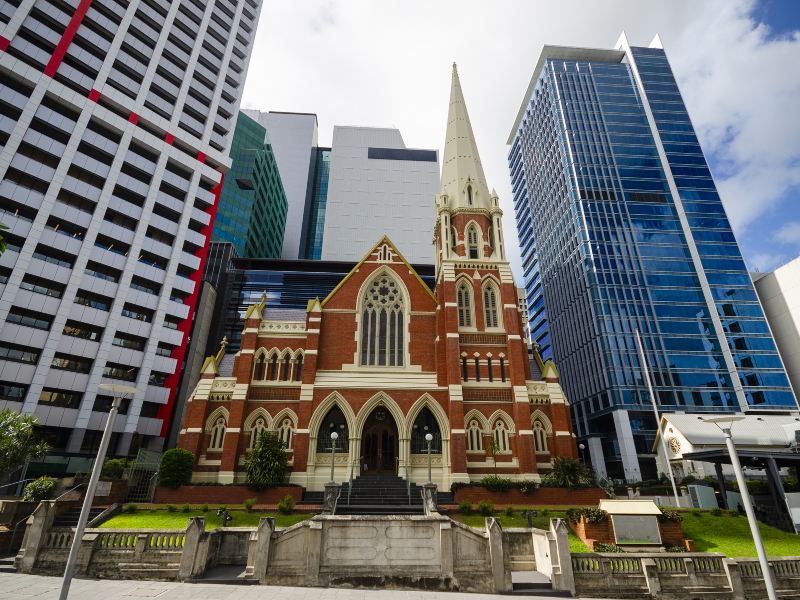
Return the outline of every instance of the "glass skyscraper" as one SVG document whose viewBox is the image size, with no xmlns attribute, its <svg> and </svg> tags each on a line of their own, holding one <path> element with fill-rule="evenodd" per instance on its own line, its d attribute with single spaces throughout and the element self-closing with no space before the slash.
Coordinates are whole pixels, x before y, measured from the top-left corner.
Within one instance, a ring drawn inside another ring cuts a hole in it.
<svg viewBox="0 0 800 600">
<path fill-rule="evenodd" d="M 303 237 L 304 248 L 302 257 L 306 259 L 317 260 L 321 258 L 326 211 L 331 152 L 331 148 L 314 148 L 315 155 L 313 178 L 313 183 L 309 190 L 310 195 L 309 214 Z"/>
<path fill-rule="evenodd" d="M 243 112 L 239 112 L 236 123 L 231 149 L 232 166 L 223 183 L 219 206 L 212 235 L 212 242 L 231 242 L 240 256 L 272 258 L 279 258 L 282 247 L 287 210 L 287 201 L 275 158 L 264 127 Z"/>
<path fill-rule="evenodd" d="M 614 51 L 545 46 L 510 135 L 509 162 L 533 342 L 558 363 L 565 389 L 570 398 L 577 435 L 589 448 L 593 465 L 602 474 L 632 480 L 657 476 L 652 447 L 657 428 L 636 348 L 635 331 L 641 332 L 660 410 L 693 412 L 776 411 L 797 410 L 797 404 L 666 55 L 657 38 L 650 47 L 630 47 L 623 35 Z"/>
</svg>

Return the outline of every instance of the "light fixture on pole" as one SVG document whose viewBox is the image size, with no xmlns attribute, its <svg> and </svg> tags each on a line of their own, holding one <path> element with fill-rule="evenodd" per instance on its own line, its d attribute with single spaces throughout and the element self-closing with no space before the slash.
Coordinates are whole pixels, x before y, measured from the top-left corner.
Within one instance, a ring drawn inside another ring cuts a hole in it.
<svg viewBox="0 0 800 600">
<path fill-rule="evenodd" d="M 334 470 L 335 464 L 336 442 L 339 436 L 337 432 L 333 431 L 330 436 L 332 442 L 331 447 L 331 483 L 335 483 L 335 477 Z"/>
<path fill-rule="evenodd" d="M 432 477 L 431 454 L 431 447 L 433 436 L 430 432 L 425 435 L 425 439 L 427 443 L 428 467 L 428 484 L 432 484 Z"/>
<path fill-rule="evenodd" d="M 59 600 L 67 600 L 83 535 L 88 519 L 102 468 L 118 411 L 123 397 L 134 395 L 138 391 L 135 387 L 119 384 L 100 384 L 99 388 L 104 391 L 109 392 L 114 396 L 96 458 L 94 462 L 83 503 L 65 568 Z"/>
<path fill-rule="evenodd" d="M 680 508 L 680 502 L 676 483 L 669 458 L 664 432 L 661 429 L 661 424 L 660 417 L 653 390 L 649 372 L 648 364 L 638 328 L 635 331 L 635 336 L 640 357 L 643 374 L 646 381 L 654 412 L 657 426 L 660 432 L 659 436 L 667 470 L 672 487 L 676 504 L 676 508 Z"/>
<path fill-rule="evenodd" d="M 777 600 L 773 575 L 770 569 L 766 553 L 760 533 L 742 468 L 732 439 L 731 428 L 733 423 L 744 419 L 744 416 L 729 416 L 713 418 L 701 418 L 702 421 L 713 424 L 719 428 L 723 434 L 738 485 L 740 494 L 757 552 L 769 600 Z"/>
<path fill-rule="evenodd" d="M 584 451 L 586 446 L 582 443 L 581 442 L 578 446 L 581 455 L 581 459 L 585 466 L 585 456 Z"/>
</svg>

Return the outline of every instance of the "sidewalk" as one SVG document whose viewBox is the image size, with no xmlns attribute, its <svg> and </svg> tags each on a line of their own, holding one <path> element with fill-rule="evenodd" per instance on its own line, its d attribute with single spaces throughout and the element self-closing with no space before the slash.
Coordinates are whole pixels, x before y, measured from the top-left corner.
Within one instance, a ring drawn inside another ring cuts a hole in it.
<svg viewBox="0 0 800 600">
<path fill-rule="evenodd" d="M 354 589 L 224 585 L 122 580 L 89 580 L 75 579 L 72 583 L 69 598 L 73 600 L 150 600 L 154 599 L 183 600 L 493 600 L 508 599 L 508 595 L 479 594 L 404 590 L 374 590 Z M 55 577 L 0 573 L 0 600 L 28 600 L 32 598 L 47 600 L 57 600 L 62 579 Z M 531 600 L 544 599 L 540 596 L 523 595 L 519 597 Z"/>
</svg>

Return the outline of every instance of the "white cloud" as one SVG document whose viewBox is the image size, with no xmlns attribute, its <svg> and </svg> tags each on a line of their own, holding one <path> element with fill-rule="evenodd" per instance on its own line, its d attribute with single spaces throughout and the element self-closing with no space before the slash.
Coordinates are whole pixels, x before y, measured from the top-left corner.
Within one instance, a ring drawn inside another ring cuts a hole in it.
<svg viewBox="0 0 800 600">
<path fill-rule="evenodd" d="M 244 96 L 245 107 L 318 113 L 321 144 L 329 143 L 333 125 L 398 126 L 408 147 L 442 148 L 445 133 L 451 63 L 457 60 L 465 96 L 490 187 L 496 187 L 501 198 L 509 254 L 520 285 L 521 280 L 505 142 L 543 44 L 612 47 L 623 28 L 633 44 L 645 45 L 660 32 L 705 149 L 725 158 L 724 170 L 716 174 L 733 223 L 740 229 L 774 205 L 789 186 L 797 184 L 800 153 L 800 112 L 796 107 L 800 74 L 796 58 L 800 53 L 799 38 L 772 41 L 748 16 L 752 4 L 744 0 L 676 0 L 658 3 L 624 0 L 598 3 L 570 0 L 553 3 L 499 0 L 490 3 L 477 0 L 406 0 L 392 3 L 369 0 L 306 0 L 264 3 Z"/>
<path fill-rule="evenodd" d="M 779 241 L 785 244 L 800 244 L 800 222 L 788 222 L 779 228 L 775 233 L 775 238 Z"/>
</svg>

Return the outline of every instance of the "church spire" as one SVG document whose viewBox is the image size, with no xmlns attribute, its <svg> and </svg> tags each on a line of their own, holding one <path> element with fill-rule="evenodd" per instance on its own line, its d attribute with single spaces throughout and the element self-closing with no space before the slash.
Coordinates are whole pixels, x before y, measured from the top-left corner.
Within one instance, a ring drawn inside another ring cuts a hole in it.
<svg viewBox="0 0 800 600">
<path fill-rule="evenodd" d="M 452 206 L 467 207 L 471 206 L 489 208 L 491 199 L 465 103 L 455 62 L 453 64 L 451 90 L 442 172 L 441 192 L 449 197 Z"/>
</svg>

